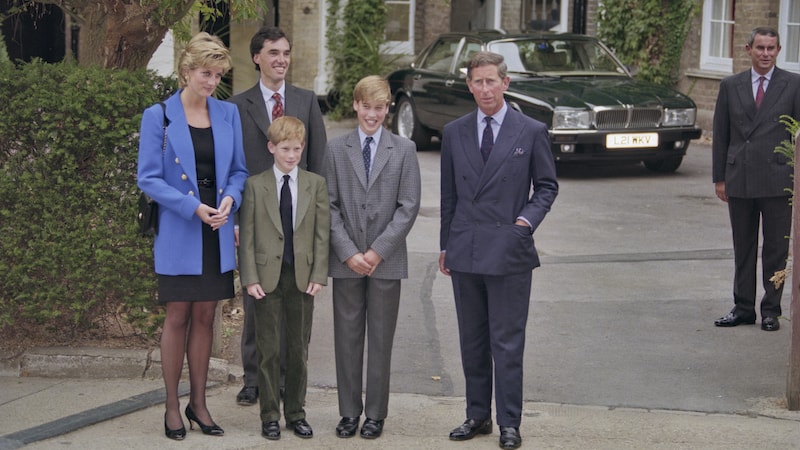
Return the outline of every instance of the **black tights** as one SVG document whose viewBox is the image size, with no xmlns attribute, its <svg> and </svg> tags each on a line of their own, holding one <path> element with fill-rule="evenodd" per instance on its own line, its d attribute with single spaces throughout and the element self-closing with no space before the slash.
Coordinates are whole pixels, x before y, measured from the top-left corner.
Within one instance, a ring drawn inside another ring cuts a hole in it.
<svg viewBox="0 0 800 450">
<path fill-rule="evenodd" d="M 160 342 L 162 370 L 166 393 L 166 414 L 165 419 L 170 430 L 182 427 L 180 404 L 178 396 L 178 388 L 185 354 L 188 362 L 190 385 L 190 397 L 189 404 L 200 421 L 207 425 L 214 424 L 206 405 L 206 386 L 213 335 L 212 329 L 217 301 L 207 301 L 203 302 L 166 302 L 166 314 Z"/>
</svg>

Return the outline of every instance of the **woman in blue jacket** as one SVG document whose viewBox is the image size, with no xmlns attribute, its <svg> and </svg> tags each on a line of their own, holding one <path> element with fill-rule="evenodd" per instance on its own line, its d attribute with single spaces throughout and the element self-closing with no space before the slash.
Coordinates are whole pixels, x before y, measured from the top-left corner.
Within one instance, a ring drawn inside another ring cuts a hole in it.
<svg viewBox="0 0 800 450">
<path fill-rule="evenodd" d="M 240 119 L 236 106 L 211 97 L 222 77 L 231 67 L 230 54 L 218 37 L 200 33 L 191 39 L 181 56 L 178 65 L 180 90 L 164 102 L 165 108 L 157 104 L 146 109 L 142 116 L 138 166 L 138 186 L 159 204 L 159 230 L 154 243 L 155 271 L 158 276 L 158 301 L 165 306 L 166 314 L 161 337 L 162 371 L 166 390 L 165 435 L 172 439 L 184 439 L 186 432 L 180 413 L 178 387 L 185 354 L 188 362 L 191 394 L 185 412 L 191 429 L 196 422 L 204 434 L 220 436 L 225 433 L 212 419 L 206 405 L 205 392 L 212 341 L 212 328 L 217 300 L 234 297 L 233 272 L 236 266 L 235 255 L 233 214 L 241 203 L 241 194 L 248 174 L 245 166 Z M 162 148 L 166 122 L 166 147 Z"/>
</svg>

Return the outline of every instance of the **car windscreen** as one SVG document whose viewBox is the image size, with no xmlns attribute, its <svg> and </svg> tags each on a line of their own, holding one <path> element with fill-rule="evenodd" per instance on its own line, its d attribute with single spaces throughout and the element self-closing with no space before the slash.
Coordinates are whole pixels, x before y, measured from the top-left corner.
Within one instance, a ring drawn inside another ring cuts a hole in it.
<svg viewBox="0 0 800 450">
<path fill-rule="evenodd" d="M 607 50 L 596 42 L 591 40 L 545 39 L 527 39 L 525 40 L 498 41 L 488 44 L 489 50 L 504 56 L 509 72 L 540 74 L 545 73 L 551 73 L 563 76 L 578 75 L 626 75 L 626 71 Z"/>
</svg>

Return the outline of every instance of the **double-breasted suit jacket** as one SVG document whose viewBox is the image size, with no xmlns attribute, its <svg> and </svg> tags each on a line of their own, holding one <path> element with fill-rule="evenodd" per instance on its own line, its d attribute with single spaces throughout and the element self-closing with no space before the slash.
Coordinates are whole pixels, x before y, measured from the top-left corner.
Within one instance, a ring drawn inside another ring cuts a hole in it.
<svg viewBox="0 0 800 450">
<path fill-rule="evenodd" d="M 242 124 L 246 165 L 251 174 L 255 175 L 272 166 L 273 162 L 272 154 L 267 150 L 267 130 L 271 124 L 261 90 L 260 81 L 251 88 L 227 100 L 239 106 Z M 285 115 L 296 117 L 306 125 L 306 146 L 299 167 L 321 175 L 325 159 L 326 133 L 320 108 L 315 93 L 286 83 L 285 88 Z"/>
<path fill-rule="evenodd" d="M 358 129 L 329 141 L 326 168 L 331 210 L 331 239 L 330 276 L 334 278 L 362 278 L 344 263 L 349 257 L 372 248 L 383 259 L 371 276 L 378 279 L 402 279 L 408 276 L 408 264 L 406 238 L 416 218 L 420 203 L 420 172 L 414 143 L 384 130 L 378 144 L 368 183 L 363 160 Z"/>
<path fill-rule="evenodd" d="M 159 103 L 144 110 L 141 124 L 138 169 L 138 186 L 159 204 L 159 232 L 154 242 L 155 272 L 164 275 L 200 275 L 202 270 L 202 225 L 202 221 L 194 214 L 201 202 L 199 197 L 194 149 L 179 91 L 164 102 L 169 123 L 167 130 L 167 145 L 162 155 L 164 113 Z M 217 206 L 223 197 L 230 196 L 234 199 L 233 214 L 241 204 L 243 187 L 248 174 L 245 164 L 239 113 L 235 106 L 209 97 L 207 102 L 214 143 L 217 196 Z M 218 229 L 221 259 L 221 272 L 227 272 L 236 269 L 233 220 Z"/>
<path fill-rule="evenodd" d="M 539 259 L 531 236 L 549 210 L 558 192 L 555 169 L 546 126 L 509 107 L 488 160 L 485 164 L 478 149 L 477 110 L 446 125 L 441 153 L 441 220 L 440 243 L 442 250 L 446 250 L 445 263 L 447 268 L 459 272 L 489 275 L 507 275 L 525 272 L 539 266 Z M 513 224 L 519 216 L 530 222 L 531 228 Z"/>
<path fill-rule="evenodd" d="M 774 152 L 775 148 L 784 140 L 791 139 L 784 124 L 780 122 L 780 115 L 789 115 L 795 118 L 800 117 L 800 76 L 775 67 L 760 108 L 756 108 L 753 92 L 750 69 L 729 77 L 721 82 L 714 115 L 712 152 L 713 156 L 713 182 L 725 182 L 727 197 L 754 198 L 788 196 L 786 189 L 792 186 L 791 175 L 794 169 L 787 165 L 787 158 Z"/>
<path fill-rule="evenodd" d="M 240 214 L 240 274 L 243 287 L 258 282 L 266 293 L 276 290 L 280 277 L 284 246 L 284 239 L 279 208 L 279 195 L 274 170 L 266 170 L 247 179 Z M 310 281 L 323 285 L 327 285 L 330 223 L 330 214 L 326 181 L 320 176 L 299 168 L 297 178 L 298 190 L 294 234 L 294 267 L 296 284 L 299 291 L 305 292 Z"/>
</svg>

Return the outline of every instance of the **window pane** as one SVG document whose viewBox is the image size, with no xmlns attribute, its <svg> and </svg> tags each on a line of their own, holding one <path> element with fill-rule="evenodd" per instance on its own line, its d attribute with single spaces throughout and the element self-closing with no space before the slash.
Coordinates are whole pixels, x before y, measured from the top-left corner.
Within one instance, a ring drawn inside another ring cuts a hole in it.
<svg viewBox="0 0 800 450">
<path fill-rule="evenodd" d="M 441 41 L 437 42 L 426 58 L 421 67 L 425 69 L 441 72 L 448 72 L 450 68 L 455 52 L 457 49 L 459 42 L 458 40 L 454 41 Z"/>
<path fill-rule="evenodd" d="M 791 1 L 789 5 L 788 22 L 793 23 L 800 23 L 800 2 L 796 1 Z"/>
<path fill-rule="evenodd" d="M 386 7 L 387 11 L 386 36 L 386 40 L 391 41 L 409 41 L 409 17 L 410 5 L 407 3 L 391 3 L 387 2 Z"/>
<path fill-rule="evenodd" d="M 723 34 L 722 47 L 721 54 L 718 56 L 729 58 L 733 57 L 732 49 L 733 47 L 733 24 L 723 24 Z"/>
<path fill-rule="evenodd" d="M 800 63 L 800 26 L 787 26 L 787 35 L 785 41 L 785 48 L 781 51 L 785 51 L 786 62 L 791 63 Z"/>
<path fill-rule="evenodd" d="M 712 8 L 711 21 L 717 21 L 721 20 L 725 18 L 724 9 L 724 0 L 712 0 Z"/>
<path fill-rule="evenodd" d="M 713 21 L 710 25 L 710 45 L 709 52 L 710 56 L 718 57 L 722 55 L 721 49 L 722 45 L 721 43 L 722 39 L 722 25 L 718 23 L 713 23 Z"/>
</svg>

